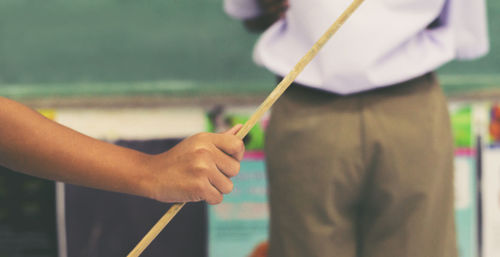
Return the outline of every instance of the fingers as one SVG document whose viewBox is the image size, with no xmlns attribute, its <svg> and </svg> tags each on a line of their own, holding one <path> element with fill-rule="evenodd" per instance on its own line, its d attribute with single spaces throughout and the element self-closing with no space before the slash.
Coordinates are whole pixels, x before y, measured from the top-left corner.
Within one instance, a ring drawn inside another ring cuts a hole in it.
<svg viewBox="0 0 500 257">
<path fill-rule="evenodd" d="M 234 135 L 241 129 L 242 125 L 237 125 L 230 129 L 224 133 L 200 133 L 186 139 L 167 152 L 150 159 L 152 163 L 147 165 L 149 166 L 152 174 L 148 180 L 150 184 L 154 186 L 147 186 L 151 192 L 152 198 L 170 202 L 193 201 L 205 200 L 208 204 L 219 204 L 223 199 L 223 195 L 231 192 L 234 186 L 230 178 L 238 174 L 240 167 L 239 161 L 243 159 L 244 147 L 243 141 Z M 158 173 L 157 170 L 163 170 L 165 173 Z"/>
<path fill-rule="evenodd" d="M 193 154 L 194 157 L 207 157 L 202 160 L 207 163 L 211 162 L 215 164 L 213 168 L 216 168 L 222 172 L 228 177 L 233 177 L 237 175 L 240 168 L 239 160 L 241 160 L 243 156 L 244 150 L 244 146 L 242 141 L 229 134 L 204 134 L 208 137 L 214 142 L 211 144 L 206 144 L 201 146 L 197 146 L 195 151 Z"/>
<path fill-rule="evenodd" d="M 236 135 L 236 134 L 242 127 L 242 125 L 240 124 L 238 124 L 234 126 L 228 130 L 223 133 L 224 134 L 232 135 Z"/>
<path fill-rule="evenodd" d="M 223 194 L 229 194 L 233 189 L 233 184 L 231 180 L 218 169 L 213 161 L 214 158 L 209 151 L 201 151 L 198 155 L 194 157 L 198 160 L 193 168 L 194 176 L 190 179 L 195 189 L 193 189 L 195 195 L 194 199 L 201 199 L 210 204 L 219 204 L 223 199 Z M 236 161 L 230 157 L 226 156 L 226 157 Z"/>
<path fill-rule="evenodd" d="M 221 171 L 221 169 L 216 165 L 225 165 L 226 172 L 232 174 L 233 177 L 238 173 L 239 169 L 239 162 L 228 156 L 216 149 L 221 156 L 215 157 L 207 151 L 203 151 L 203 153 L 198 156 L 199 160 L 194 169 L 198 178 L 202 178 L 204 177 L 207 179 L 202 179 L 202 181 L 207 181 L 221 193 L 226 194 L 230 193 L 233 189 L 233 184 L 228 175 Z M 222 161 L 218 161 L 212 162 L 210 160 L 216 159 L 225 157 L 227 162 Z M 230 164 L 233 167 L 229 167 Z"/>
<path fill-rule="evenodd" d="M 236 126 L 230 130 L 225 133 L 221 134 L 214 134 L 213 141 L 214 145 L 219 149 L 225 153 L 235 158 L 236 160 L 241 161 L 243 158 L 244 153 L 245 149 L 243 141 L 233 135 L 229 134 L 229 132 L 236 131 Z"/>
<path fill-rule="evenodd" d="M 211 185 L 218 190 L 218 192 L 222 193 L 223 194 L 227 194 L 231 193 L 234 187 L 233 182 L 227 177 L 219 172 L 215 174 L 209 178 Z"/>
<path fill-rule="evenodd" d="M 216 165 L 218 169 L 221 172 L 226 176 L 230 178 L 234 177 L 239 173 L 240 167 L 240 162 L 224 153 L 218 149 L 216 149 L 214 155 L 215 160 L 216 158 Z"/>
<path fill-rule="evenodd" d="M 196 182 L 192 183 L 192 188 L 188 188 L 188 191 L 193 191 L 193 193 L 188 201 L 204 201 L 212 205 L 218 204 L 222 202 L 224 198 L 222 193 L 215 187 L 212 184 L 206 177 L 204 180 L 199 180 Z M 187 200 L 182 200 L 185 201 Z"/>
<path fill-rule="evenodd" d="M 215 147 L 211 150 L 211 157 L 214 162 L 214 169 L 209 176 L 209 180 L 211 184 L 211 187 L 207 193 L 205 201 L 209 204 L 219 204 L 223 199 L 223 194 L 227 194 L 231 193 L 234 187 L 233 183 L 229 178 L 236 176 L 238 174 L 240 167 L 240 161 L 243 157 L 244 151 L 244 145 L 242 140 L 234 136 L 241 128 L 241 125 L 237 125 L 222 134 L 210 134 L 213 136 L 212 141 Z"/>
<path fill-rule="evenodd" d="M 212 152 L 211 157 L 214 161 L 213 165 L 207 166 L 203 166 L 207 168 L 204 171 L 211 185 L 219 192 L 223 194 L 228 194 L 232 192 L 233 188 L 233 183 L 229 178 L 235 176 L 239 173 L 240 166 L 239 162 L 233 158 L 227 155 L 218 149 L 214 149 L 215 152 Z"/>
<path fill-rule="evenodd" d="M 223 200 L 224 197 L 223 197 L 222 193 L 218 191 L 215 187 L 211 186 L 207 189 L 205 200 L 208 204 L 213 205 L 220 204 Z"/>
</svg>

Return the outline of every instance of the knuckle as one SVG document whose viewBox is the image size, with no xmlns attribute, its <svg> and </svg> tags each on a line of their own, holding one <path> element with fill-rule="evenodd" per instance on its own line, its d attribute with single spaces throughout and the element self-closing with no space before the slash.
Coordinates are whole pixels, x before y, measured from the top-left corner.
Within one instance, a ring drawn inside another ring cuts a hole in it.
<svg viewBox="0 0 500 257">
<path fill-rule="evenodd" d="M 196 158 L 203 158 L 210 154 L 210 150 L 206 146 L 202 145 L 203 146 L 199 146 L 194 149 L 193 153 Z"/>
<path fill-rule="evenodd" d="M 193 165 L 192 169 L 196 176 L 205 176 L 206 172 L 207 174 L 209 169 L 205 162 L 203 162 L 199 161 L 201 162 L 197 162 Z"/>
</svg>

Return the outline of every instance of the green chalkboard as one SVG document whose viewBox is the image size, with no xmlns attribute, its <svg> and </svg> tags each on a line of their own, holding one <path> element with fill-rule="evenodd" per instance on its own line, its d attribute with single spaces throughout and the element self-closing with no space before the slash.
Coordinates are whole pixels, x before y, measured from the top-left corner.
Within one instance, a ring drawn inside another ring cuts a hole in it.
<svg viewBox="0 0 500 257">
<path fill-rule="evenodd" d="M 227 17 L 222 10 L 222 0 L 74 0 L 70 1 L 58 0 L 32 1 L 28 0 L 0 0 L 0 95 L 12 97 L 56 95 L 148 94 L 235 92 L 264 92 L 273 88 L 274 80 L 272 75 L 252 63 L 251 50 L 258 35 L 246 33 L 240 23 Z M 500 18 L 493 15 L 500 12 L 500 1 L 488 1 L 492 50 L 488 57 L 472 62 L 450 64 L 442 69 L 445 84 L 461 84 L 470 79 L 480 87 L 500 86 L 500 34 L 495 31 L 500 23 Z"/>
</svg>

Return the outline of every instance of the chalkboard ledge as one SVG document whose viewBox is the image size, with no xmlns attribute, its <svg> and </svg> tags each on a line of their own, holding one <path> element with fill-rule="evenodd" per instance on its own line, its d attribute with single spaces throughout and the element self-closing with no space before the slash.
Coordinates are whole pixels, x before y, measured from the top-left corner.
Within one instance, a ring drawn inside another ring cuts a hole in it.
<svg viewBox="0 0 500 257">
<path fill-rule="evenodd" d="M 179 80 L 171 80 L 148 82 L 59 83 L 47 84 L 24 84 L 0 85 L 0 95 L 17 100 L 36 108 L 77 107 L 132 107 L 137 106 L 141 107 L 172 106 L 212 106 L 216 104 L 233 105 L 259 105 L 272 90 L 276 82 L 268 78 L 259 80 L 225 81 L 213 81 L 207 82 Z M 458 75 L 440 74 L 439 77 L 444 91 L 450 100 L 500 100 L 500 75 Z"/>
</svg>

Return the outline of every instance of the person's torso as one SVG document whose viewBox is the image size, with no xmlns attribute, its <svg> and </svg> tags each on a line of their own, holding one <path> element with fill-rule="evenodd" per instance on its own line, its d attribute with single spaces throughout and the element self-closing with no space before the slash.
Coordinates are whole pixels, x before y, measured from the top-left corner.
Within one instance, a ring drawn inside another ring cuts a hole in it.
<svg viewBox="0 0 500 257">
<path fill-rule="evenodd" d="M 397 83 L 411 79 L 433 70 L 456 57 L 459 45 L 456 39 L 456 27 L 461 25 L 454 23 L 456 12 L 449 11 L 457 6 L 450 6 L 451 1 L 455 4 L 463 0 L 366 0 L 326 45 L 298 78 L 297 82 L 313 87 L 342 94 L 354 93 Z M 257 43 L 254 55 L 255 61 L 279 75 L 286 75 L 297 62 L 345 9 L 352 0 L 289 0 L 290 6 L 285 18 L 276 23 L 264 33 Z M 478 28 L 484 27 L 484 14 L 481 14 L 481 5 L 484 10 L 484 2 L 474 0 L 479 11 L 466 18 L 478 20 Z M 485 52 L 488 46 L 479 45 L 470 57 L 474 57 Z M 481 38 L 481 33 L 475 38 L 479 41 L 485 40 L 486 34 Z"/>
</svg>

